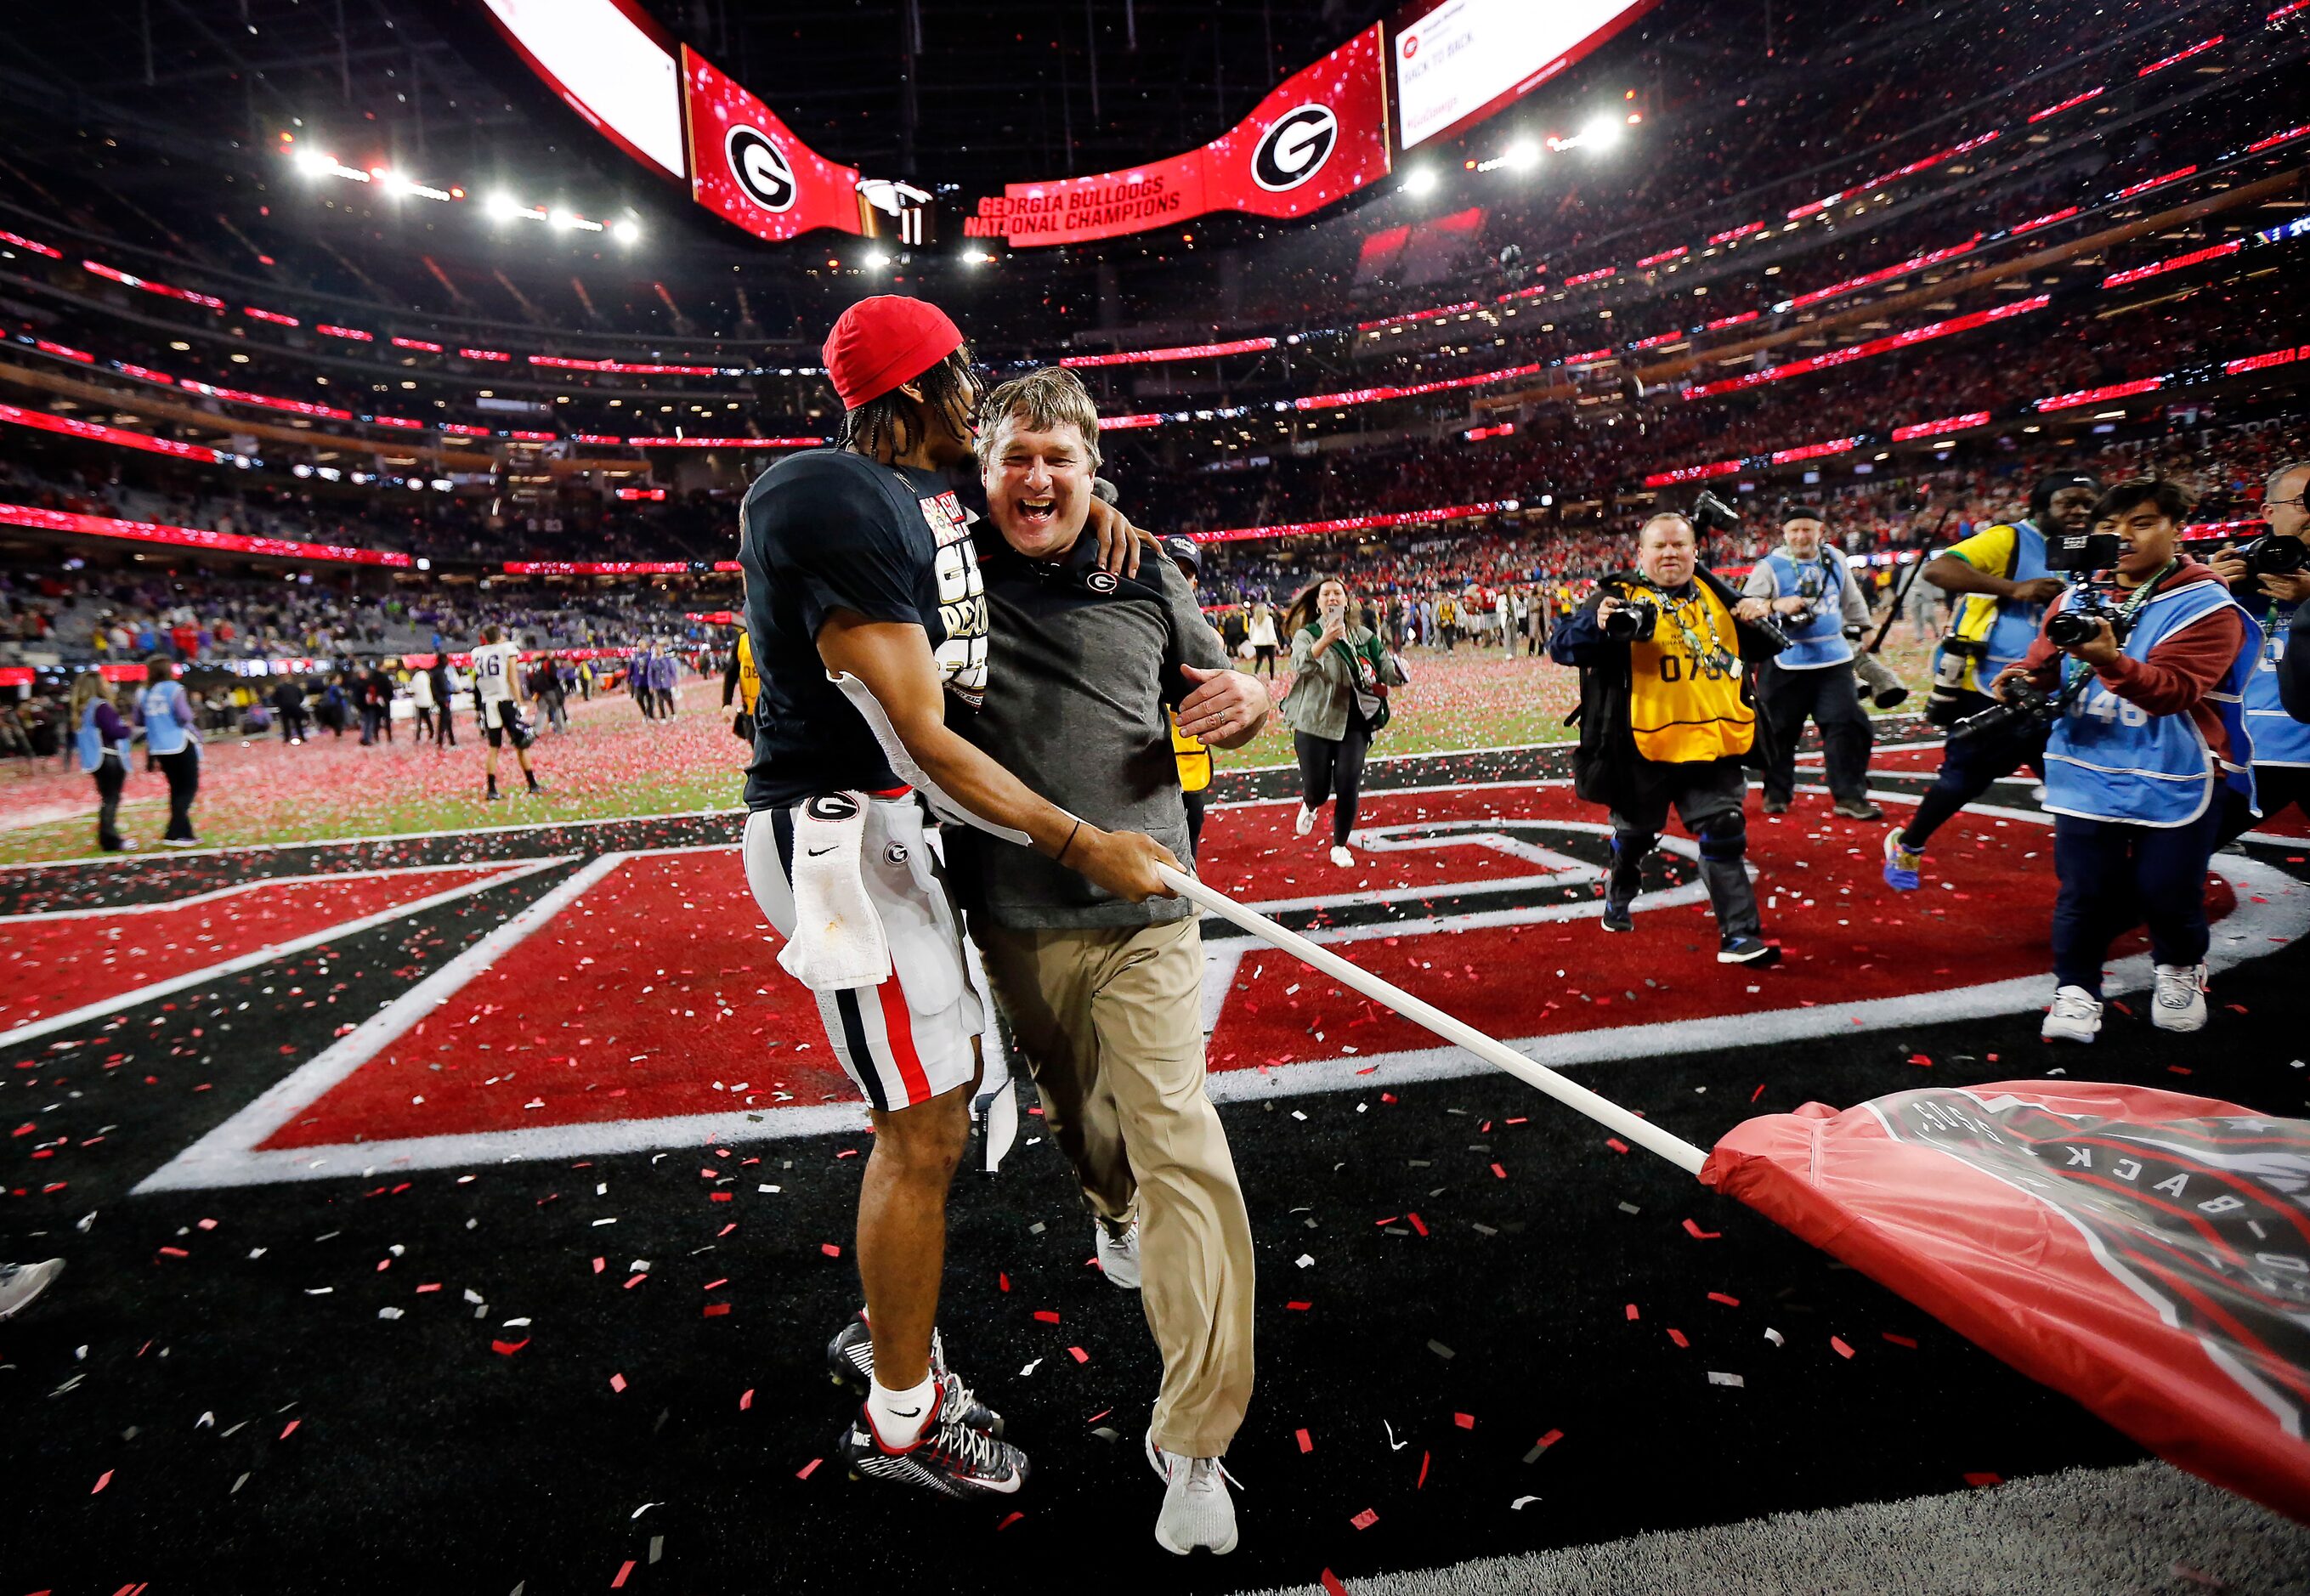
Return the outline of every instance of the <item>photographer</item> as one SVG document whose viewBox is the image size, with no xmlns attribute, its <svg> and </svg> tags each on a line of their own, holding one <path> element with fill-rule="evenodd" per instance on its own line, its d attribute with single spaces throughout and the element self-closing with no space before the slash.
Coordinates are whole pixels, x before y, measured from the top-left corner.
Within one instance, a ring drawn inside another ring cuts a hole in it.
<svg viewBox="0 0 2310 1596">
<path fill-rule="evenodd" d="M 2262 512 L 2271 531 L 2240 548 L 2223 547 L 2207 564 L 2263 628 L 2263 646 L 2245 687 L 2244 714 L 2253 743 L 2254 791 L 2260 815 L 2239 794 L 2231 794 L 2218 841 L 2224 846 L 2293 803 L 2306 819 L 2310 814 L 2310 716 L 2289 713 L 2281 674 L 2289 634 L 2302 638 L 2310 602 L 2310 545 L 2304 541 L 2310 524 L 2304 499 L 2310 488 L 2310 461 L 2283 464 L 2268 478 Z M 2298 655 L 2310 646 L 2297 641 L 2293 647 Z M 2296 712 L 2310 710 L 2310 705 L 2295 704 Z"/>
<path fill-rule="evenodd" d="M 2152 1021 L 2161 1031 L 2194 1032 L 2206 1023 L 2204 875 L 2226 810 L 2221 787 L 2233 785 L 2252 802 L 2251 748 L 2237 702 L 2260 641 L 2257 629 L 2212 570 L 2176 551 L 2181 525 L 2193 499 L 2171 481 L 2133 478 L 2113 488 L 2096 507 L 2097 529 L 2115 533 L 2113 594 L 2083 586 L 2064 593 L 2026 655 L 1995 679 L 1996 696 L 2020 704 L 2028 690 L 2056 693 L 2045 763 L 2059 888 L 2052 928 L 2057 993 L 2040 1030 L 2044 1038 L 2090 1042 L 2100 1028 L 2102 967 L 2110 942 L 2141 918 L 2147 921 L 2156 972 Z"/>
<path fill-rule="evenodd" d="M 1847 633 L 1866 626 L 1870 611 L 1841 552 L 1824 544 L 1824 513 L 1817 504 L 1791 503 L 1782 514 L 1783 546 L 1756 563 L 1746 580 L 1744 596 L 1767 603 L 1791 640 L 1787 649 L 1757 667 L 1756 694 L 1764 725 L 1763 810 L 1768 816 L 1788 812 L 1793 800 L 1795 756 L 1808 718 L 1819 726 L 1836 814 L 1863 820 L 1882 819 L 1882 811 L 1867 797 L 1865 776 L 1874 731 L 1861 707 L 1852 668 L 1855 654 Z"/>
<path fill-rule="evenodd" d="M 1935 653 L 1934 684 L 1925 716 L 1930 724 L 1944 728 L 1991 707 L 1986 687 L 2022 657 L 2036 637 L 2047 605 L 2064 591 L 2062 580 L 2047 572 L 2045 536 L 2086 533 L 2102 491 L 2098 479 L 2084 472 L 2061 472 L 2044 476 L 2031 490 L 2029 518 L 1985 527 L 1926 564 L 1920 579 L 1952 595 L 1957 606 L 1952 625 Z M 2030 722 L 2001 734 L 1950 739 L 1940 771 L 1907 826 L 1888 832 L 1883 878 L 1896 890 L 1916 890 L 1921 883 L 1922 852 L 1941 823 L 2024 765 L 2043 772 L 2045 730 Z"/>
<path fill-rule="evenodd" d="M 1742 759 L 1753 743 L 1757 715 L 1741 681 L 1741 662 L 1767 659 L 1784 645 L 1761 599 L 1741 597 L 1699 565 L 1694 524 L 1680 514 L 1653 516 L 1638 531 L 1637 570 L 1603 577 L 1587 603 L 1557 627 L 1549 642 L 1550 658 L 1581 670 L 1580 743 L 1574 759 L 1575 790 L 1583 800 L 1608 805 L 1614 835 L 1602 919 L 1607 932 L 1629 932 L 1643 860 L 1655 845 L 1672 803 L 1699 846 L 1702 874 L 1721 934 L 1719 962 L 1767 966 L 1778 961 L 1779 950 L 1762 940 L 1755 895 L 1745 869 L 1745 780 Z"/>
</svg>

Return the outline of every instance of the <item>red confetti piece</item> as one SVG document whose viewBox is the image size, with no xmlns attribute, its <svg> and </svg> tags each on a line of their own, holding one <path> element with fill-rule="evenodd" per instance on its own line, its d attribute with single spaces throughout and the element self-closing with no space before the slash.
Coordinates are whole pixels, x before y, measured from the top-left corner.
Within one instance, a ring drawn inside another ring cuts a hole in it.
<svg viewBox="0 0 2310 1596">
<path fill-rule="evenodd" d="M 1752 1104 L 1759 1098 L 1766 1089 L 1764 1083 L 1759 1083 L 1753 1092 L 1750 1100 Z"/>
<path fill-rule="evenodd" d="M 1967 1485 L 1978 1488 L 1992 1487 L 2002 1483 L 2002 1476 L 1993 1472 L 1965 1472 L 1962 1477 Z"/>
<path fill-rule="evenodd" d="M 1460 1428 L 1472 1430 L 1475 1425 L 1474 1416 L 1465 1413 L 1455 1412 L 1454 1416 L 1455 1425 Z"/>
<path fill-rule="evenodd" d="M 821 1465 L 823 1460 L 819 1458 L 813 1458 L 797 1471 L 796 1479 L 807 1480 Z M 751 1395 L 751 1390 L 747 1394 L 750 1399 Z"/>
<path fill-rule="evenodd" d="M 1423 1451 L 1419 1475 L 1415 1482 L 1415 1490 L 1424 1488 L 1424 1483 L 1429 1470 L 1430 1455 L 1428 1452 Z"/>
<path fill-rule="evenodd" d="M 715 1290 L 727 1284 L 727 1277 L 706 1284 L 701 1289 L 708 1291 Z"/>
<path fill-rule="evenodd" d="M 1739 1299 L 1724 1293 L 1711 1290 L 1707 1295 L 1708 1299 L 1736 1309 L 1741 1305 Z"/>
<path fill-rule="evenodd" d="M 635 1560 L 628 1559 L 622 1565 L 611 1583 L 610 1589 L 622 1589 L 629 1575 L 636 1566 Z"/>
<path fill-rule="evenodd" d="M 1302 1312 L 1308 1311 L 1312 1306 L 1312 1303 L 1306 1301 L 1290 1301 L 1286 1304 L 1287 1311 Z"/>
<path fill-rule="evenodd" d="M 494 1340 L 491 1343 L 492 1351 L 499 1355 L 511 1357 L 528 1344 L 529 1338 L 525 1337 L 521 1341 L 514 1342 Z"/>
<path fill-rule="evenodd" d="M 1721 1233 L 1702 1230 L 1692 1219 L 1687 1218 L 1682 1222 L 1682 1226 L 1688 1234 L 1697 1239 L 1715 1239 L 1720 1237 Z"/>
<path fill-rule="evenodd" d="M 1352 1517 L 1350 1521 L 1352 1526 L 1359 1531 L 1368 1529 L 1377 1522 L 1378 1515 L 1375 1510 L 1368 1508 Z"/>
<path fill-rule="evenodd" d="M 282 1431 L 280 1438 L 284 1440 L 296 1430 L 300 1423 L 300 1419 L 291 1418 Z"/>
<path fill-rule="evenodd" d="M 113 1477 L 113 1470 L 108 1470 L 98 1479 L 91 1491 L 91 1495 L 100 1493 L 105 1489 Z"/>
<path fill-rule="evenodd" d="M 1408 1213 L 1406 1217 L 1408 1222 L 1417 1234 L 1424 1237 L 1429 1234 L 1428 1228 L 1417 1213 Z"/>
<path fill-rule="evenodd" d="M 1850 1359 L 1855 1356 L 1852 1348 L 1839 1337 L 1833 1335 L 1829 1339 L 1829 1343 L 1834 1350 L 1837 1352 L 1843 1358 Z"/>
<path fill-rule="evenodd" d="M 1299 1451 L 1303 1455 L 1313 1451 L 1312 1438 L 1308 1430 L 1304 1427 L 1298 1429 L 1295 1434 Z"/>
<path fill-rule="evenodd" d="M 839 1257 L 841 1253 L 841 1249 L 838 1245 L 829 1243 L 822 1243 L 820 1249 L 822 1254 L 829 1257 Z"/>
<path fill-rule="evenodd" d="M 1087 1364 L 1089 1360 L 1089 1354 L 1081 1348 L 1070 1346 L 1067 1350 L 1079 1365 Z"/>
<path fill-rule="evenodd" d="M 1544 1451 L 1564 1437 L 1561 1429 L 1553 1428 L 1538 1439 L 1535 1444 L 1536 1450 Z"/>
<path fill-rule="evenodd" d="M 634 1274 L 624 1284 L 622 1288 L 630 1290 L 648 1279 L 647 1274 L 646 1272 Z"/>
<path fill-rule="evenodd" d="M 1606 1143 L 1609 1149 L 1617 1153 L 1626 1155 L 1629 1150 L 1628 1146 L 1621 1141 L 1617 1138 L 1608 1138 Z"/>
<path fill-rule="evenodd" d="M 755 1394 L 753 1388 L 750 1388 L 742 1393 L 738 1405 L 741 1411 L 750 1410 Z"/>
<path fill-rule="evenodd" d="M 171 1246 L 163 1246 L 159 1249 L 161 1255 L 180 1258 L 187 1258 L 190 1255 L 186 1250 Z"/>
<path fill-rule="evenodd" d="M 725 1303 L 706 1304 L 701 1316 L 707 1317 L 722 1316 L 730 1314 L 732 1305 Z"/>
<path fill-rule="evenodd" d="M 1012 1288 L 1007 1274 L 998 1271 L 998 1287 L 1001 1291 L 1006 1293 L 1010 1292 Z"/>
<path fill-rule="evenodd" d="M 1915 1349 L 1918 1346 L 1917 1340 L 1910 1337 L 1891 1332 L 1880 1332 L 1884 1340 L 1909 1349 Z"/>
<path fill-rule="evenodd" d="M 1055 1324 L 1061 1323 L 1061 1316 L 1055 1310 L 1034 1310 L 1032 1317 L 1038 1322 Z"/>
<path fill-rule="evenodd" d="M 1025 1515 L 1021 1511 L 1014 1510 L 999 1522 L 995 1531 L 1000 1532 L 1023 1519 Z"/>
<path fill-rule="evenodd" d="M 1922 1054 L 1914 1054 L 1908 1057 L 1908 1063 L 1924 1067 L 1932 1067 L 1932 1060 L 1928 1056 Z"/>
<path fill-rule="evenodd" d="M 711 1201 L 726 1202 L 734 1200 L 732 1193 L 727 1192 L 717 1192 L 708 1194 Z"/>
<path fill-rule="evenodd" d="M 1625 1315 L 1628 1322 L 1637 1322 L 1640 1317 L 1638 1305 L 1633 1303 L 1629 1303 L 1625 1305 Z"/>
<path fill-rule="evenodd" d="M 627 1387 L 627 1383 L 621 1373 L 613 1373 L 609 1381 L 611 1387 L 614 1392 L 623 1393 Z"/>
<path fill-rule="evenodd" d="M 1508 1178 L 1506 1171 L 1498 1163 L 1493 1163 L 1489 1167 L 1496 1177 L 1504 1181 Z"/>
<path fill-rule="evenodd" d="M 1689 1343 L 1688 1339 L 1680 1330 L 1671 1327 L 1666 1329 L 1665 1332 L 1673 1344 L 1680 1349 L 1689 1349 Z"/>
<path fill-rule="evenodd" d="M 415 1294 L 424 1294 L 437 1292 L 441 1289 L 440 1283 L 437 1282 L 430 1283 L 421 1283 L 415 1288 Z"/>
<path fill-rule="evenodd" d="M 1348 1596 L 1347 1586 L 1327 1567 L 1321 1571 L 1320 1583 L 1327 1596 Z"/>
<path fill-rule="evenodd" d="M 605 1258 L 596 1257 L 592 1260 L 593 1272 L 598 1275 L 604 1272 L 606 1267 Z"/>
</svg>

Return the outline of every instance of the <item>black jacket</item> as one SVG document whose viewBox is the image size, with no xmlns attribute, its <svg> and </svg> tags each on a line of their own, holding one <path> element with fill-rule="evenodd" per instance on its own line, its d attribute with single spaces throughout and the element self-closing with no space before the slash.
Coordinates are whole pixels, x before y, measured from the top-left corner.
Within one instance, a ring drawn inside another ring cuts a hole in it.
<svg viewBox="0 0 2310 1596">
<path fill-rule="evenodd" d="M 1620 571 L 1602 577 L 1587 602 L 1554 629 L 1547 645 L 1551 659 L 1580 669 L 1581 702 L 1565 723 L 1579 727 L 1579 742 L 1573 759 L 1574 789 L 1582 801 L 1620 806 L 1629 794 L 1628 778 L 1644 761 L 1637 750 L 1630 727 L 1629 646 L 1605 636 L 1597 611 L 1602 597 L 1624 597 L 1645 580 L 1636 572 Z M 1735 618 L 1736 646 L 1744 664 L 1770 659 L 1786 645 L 1775 631 Z M 1741 603 L 1740 595 L 1710 571 L 1700 569 L 1694 579 L 1712 591 L 1730 613 Z M 1744 681 L 1741 701 L 1753 705 L 1751 690 Z"/>
<path fill-rule="evenodd" d="M 2310 603 L 2298 606 L 2291 621 L 2279 666 L 2279 685 L 2283 707 L 2294 719 L 2310 724 Z"/>
</svg>

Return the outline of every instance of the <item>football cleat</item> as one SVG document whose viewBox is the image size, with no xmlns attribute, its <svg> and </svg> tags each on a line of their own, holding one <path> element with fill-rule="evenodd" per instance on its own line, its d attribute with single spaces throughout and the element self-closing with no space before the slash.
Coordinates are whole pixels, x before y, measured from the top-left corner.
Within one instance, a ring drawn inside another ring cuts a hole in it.
<svg viewBox="0 0 2310 1596">
<path fill-rule="evenodd" d="M 913 1486 L 956 1499 L 1015 1496 L 1024 1486 L 1029 1469 L 1024 1453 L 958 1417 L 949 1393 L 942 1386 L 941 1407 L 917 1441 L 900 1451 L 883 1445 L 863 1407 L 836 1445 L 853 1479 L 883 1479 Z"/>
<path fill-rule="evenodd" d="M 829 1341 L 826 1353 L 833 1383 L 864 1394 L 870 1387 L 875 1365 L 867 1317 L 862 1309 Z M 976 1398 L 975 1394 L 945 1363 L 942 1337 L 934 1330 L 929 1368 L 942 1394 L 942 1410 L 960 1415 L 960 1421 L 998 1437 L 1003 1433 L 1003 1418 Z"/>
</svg>

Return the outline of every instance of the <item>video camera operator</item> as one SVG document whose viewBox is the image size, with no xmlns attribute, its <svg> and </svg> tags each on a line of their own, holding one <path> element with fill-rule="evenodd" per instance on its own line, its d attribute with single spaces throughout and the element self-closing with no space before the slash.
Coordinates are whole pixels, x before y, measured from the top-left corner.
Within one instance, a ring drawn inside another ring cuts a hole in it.
<svg viewBox="0 0 2310 1596">
<path fill-rule="evenodd" d="M 1779 949 L 1763 941 L 1754 890 L 1745 871 L 1744 757 L 1754 741 L 1757 712 L 1742 683 L 1742 662 L 1767 659 L 1785 645 L 1761 599 L 1742 598 L 1698 563 L 1697 528 L 1684 515 L 1653 516 L 1638 531 L 1637 569 L 1604 576 L 1588 602 L 1556 629 L 1548 644 L 1550 658 L 1580 670 L 1579 744 L 1574 759 L 1575 792 L 1585 801 L 1608 805 L 1613 831 L 1611 868 L 1606 887 L 1603 924 L 1608 932 L 1629 932 L 1643 860 L 1655 846 L 1672 804 L 1698 845 L 1703 877 L 1721 935 L 1719 962 L 1767 966 L 1778 961 Z"/>
<path fill-rule="evenodd" d="M 2102 967 L 2111 941 L 2140 919 L 2146 919 L 2156 971 L 2151 1020 L 2159 1030 L 2193 1033 L 2206 1023 L 2204 876 L 2225 812 L 2225 785 L 2253 800 L 2252 746 L 2239 708 L 2246 677 L 2254 666 L 2261 632 L 2212 569 L 2178 552 L 2178 535 L 2193 498 L 2174 481 L 2136 477 L 2115 485 L 2095 507 L 2096 542 L 2112 533 L 2109 547 L 2089 551 L 2084 568 L 2111 568 L 2114 591 L 2081 585 L 2062 594 L 2026 655 L 1994 679 L 1994 692 L 2016 716 L 2046 724 L 2045 774 L 2059 889 L 2052 928 L 2057 993 L 2040 1029 L 2044 1038 L 2090 1042 L 2100 1028 Z"/>
<path fill-rule="evenodd" d="M 2245 719 L 2253 741 L 2254 783 L 2260 815 L 2234 793 L 2220 828 L 2218 846 L 2224 846 L 2293 803 L 2305 819 L 2310 819 L 2310 704 L 2297 704 L 2290 715 L 2281 674 L 2290 636 L 2299 640 L 2310 633 L 2310 512 L 2306 512 L 2306 494 L 2310 494 L 2310 461 L 2283 463 L 2267 480 L 2262 514 L 2271 531 L 2240 547 L 2223 547 L 2207 564 L 2264 628 L 2263 646 L 2245 692 Z M 2297 671 L 2310 668 L 2310 643 L 2296 641 L 2292 650 L 2306 661 Z"/>
<path fill-rule="evenodd" d="M 2032 488 L 2028 518 L 1984 527 L 1926 564 L 1920 579 L 1955 596 L 1953 624 L 1935 652 L 1934 684 L 1925 714 L 1930 724 L 1945 728 L 1992 707 L 1986 686 L 2022 657 L 2038 634 L 2047 604 L 2062 594 L 2064 583 L 2046 567 L 2046 536 L 2087 533 L 2103 486 L 2092 473 L 2074 470 L 2045 475 Z M 1997 734 L 1950 739 L 1939 773 L 1907 825 L 1889 831 L 1884 846 L 1884 880 L 1897 890 L 1916 890 L 1921 885 L 1922 853 L 1939 827 L 2000 779 L 2025 766 L 2044 771 L 2045 728 L 2028 722 Z"/>
<path fill-rule="evenodd" d="M 1744 596 L 1767 603 L 1790 640 L 1789 647 L 1758 667 L 1755 691 L 1764 725 L 1763 809 L 1767 815 L 1787 813 L 1793 800 L 1796 754 L 1808 718 L 1819 727 L 1835 813 L 1857 820 L 1881 820 L 1883 811 L 1867 797 L 1866 777 L 1874 730 L 1861 707 L 1852 666 L 1855 654 L 1849 634 L 1867 626 L 1870 610 L 1842 552 L 1824 543 L 1826 515 L 1817 503 L 1791 502 L 1781 514 L 1784 543 L 1753 566 L 1744 586 Z"/>
</svg>

